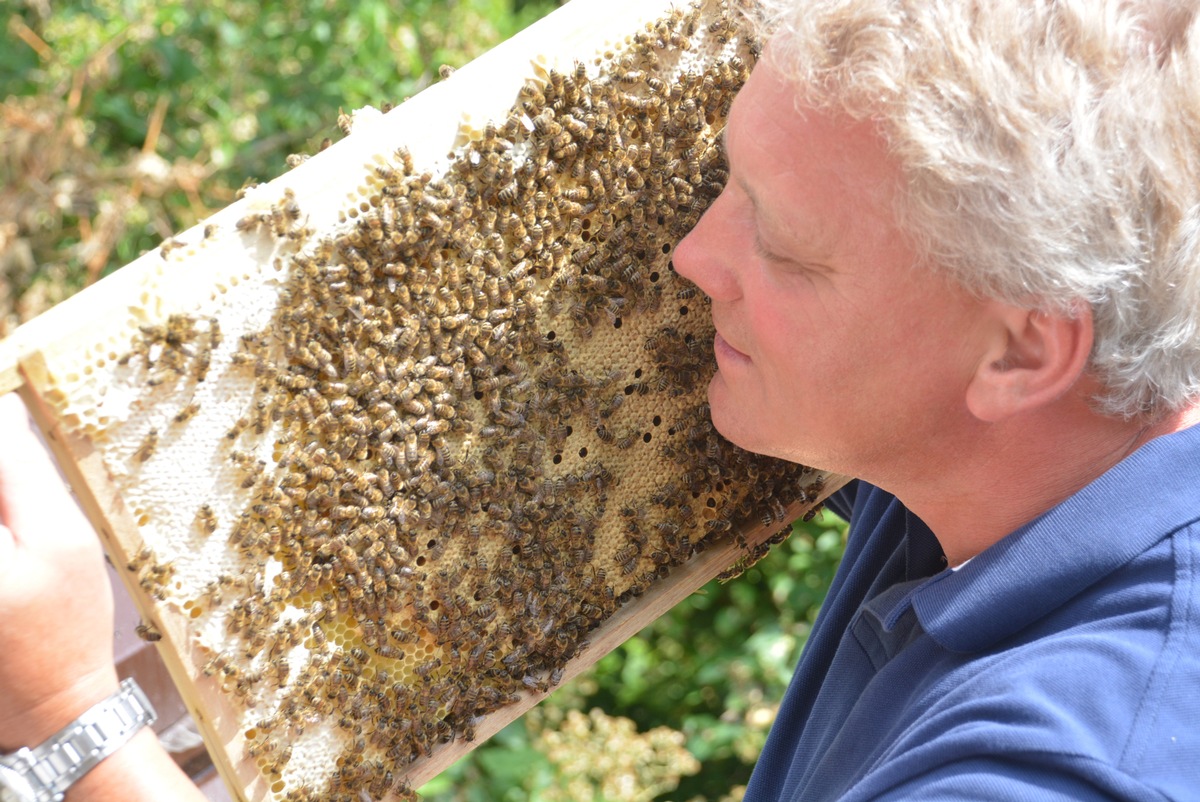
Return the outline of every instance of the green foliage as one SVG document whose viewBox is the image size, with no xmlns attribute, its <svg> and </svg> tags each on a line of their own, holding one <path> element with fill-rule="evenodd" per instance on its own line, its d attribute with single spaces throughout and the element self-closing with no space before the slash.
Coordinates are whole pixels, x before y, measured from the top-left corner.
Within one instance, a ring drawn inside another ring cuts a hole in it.
<svg viewBox="0 0 1200 802">
<path fill-rule="evenodd" d="M 52 14 L 42 19 L 31 4 L 18 14 L 22 24 L 42 41 L 50 58 L 40 59 L 34 48 L 12 38 L 16 23 L 10 22 L 8 43 L 0 54 L 0 96 L 34 94 L 72 86 L 83 70 L 87 84 L 84 102 L 96 150 L 115 154 L 144 144 L 154 103 L 162 96 L 170 101 L 160 152 L 168 159 L 179 156 L 204 160 L 237 187 L 248 174 L 270 178 L 284 169 L 281 155 L 316 145 L 322 136 L 332 136 L 338 109 L 397 102 L 435 81 L 439 64 L 457 65 L 472 59 L 554 7 L 551 1 L 515 4 L 501 0 L 416 0 L 402 4 L 373 0 L 347 4 L 321 0 L 265 4 L 243 0 L 213 0 L 204 3 L 145 0 L 95 0 L 57 3 Z"/>
<path fill-rule="evenodd" d="M 28 318 L 103 274 L 110 272 L 230 202 L 244 182 L 268 180 L 285 171 L 288 153 L 316 151 L 326 139 L 339 139 L 338 111 L 395 104 L 437 80 L 439 66 L 464 64 L 554 8 L 556 0 L 361 0 L 352 4 L 320 0 L 267 4 L 242 0 L 70 0 L 53 4 L 34 1 L 0 6 L 0 141 L 8 152 L 0 163 L 0 273 L 10 288 L 0 294 L 0 336 L 19 318 Z M 53 286 L 36 299 L 20 299 L 48 276 Z"/>
</svg>

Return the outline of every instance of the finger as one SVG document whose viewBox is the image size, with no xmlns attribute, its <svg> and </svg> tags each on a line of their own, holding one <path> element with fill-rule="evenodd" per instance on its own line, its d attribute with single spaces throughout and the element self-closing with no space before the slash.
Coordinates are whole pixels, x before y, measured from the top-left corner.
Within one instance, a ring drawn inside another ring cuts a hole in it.
<svg viewBox="0 0 1200 802">
<path fill-rule="evenodd" d="M 29 429 L 30 425 L 28 413 L 23 402 L 18 394 L 14 392 L 10 392 L 0 395 L 0 418 L 5 422 L 6 428 L 10 420 L 18 428 Z"/>
<path fill-rule="evenodd" d="M 23 404 L 14 392 L 0 396 L 0 522 L 9 523 L 16 510 L 12 508 L 11 500 L 17 497 L 20 454 L 28 449 L 28 414 Z"/>
<path fill-rule="evenodd" d="M 61 475 L 45 446 L 33 429 L 31 421 L 21 400 L 13 393 L 0 398 L 0 521 L 10 529 L 13 537 L 19 542 L 25 533 L 37 531 L 39 523 L 64 520 L 74 522 L 79 516 L 76 506 L 66 491 Z"/>
<path fill-rule="evenodd" d="M 15 539 L 12 532 L 7 526 L 0 524 L 0 571 L 2 571 L 2 566 L 8 565 L 15 550 Z"/>
</svg>

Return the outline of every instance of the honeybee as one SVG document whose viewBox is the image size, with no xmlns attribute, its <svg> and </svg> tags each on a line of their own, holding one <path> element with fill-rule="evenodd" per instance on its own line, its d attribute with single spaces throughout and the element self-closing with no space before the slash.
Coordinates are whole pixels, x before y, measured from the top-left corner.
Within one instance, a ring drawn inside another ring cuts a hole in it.
<svg viewBox="0 0 1200 802">
<path fill-rule="evenodd" d="M 154 454 L 159 441 L 159 433 L 157 428 L 151 428 L 144 437 L 140 445 L 135 454 L 136 459 L 143 463 L 150 459 Z"/>
<path fill-rule="evenodd" d="M 162 637 L 162 633 L 154 626 L 143 621 L 138 624 L 135 628 L 135 632 L 138 637 L 143 640 L 152 643 L 160 641 Z"/>
<path fill-rule="evenodd" d="M 197 414 L 200 408 L 200 403 L 197 401 L 192 401 L 175 415 L 173 419 L 175 423 L 183 423 L 189 420 Z"/>
<path fill-rule="evenodd" d="M 616 552 L 614 556 L 614 560 L 621 568 L 623 575 L 629 575 L 635 570 L 638 560 L 638 550 L 636 545 L 630 545 L 624 547 Z"/>
<path fill-rule="evenodd" d="M 213 534 L 217 527 L 217 520 L 214 512 L 210 504 L 206 503 L 199 508 L 197 515 L 197 521 L 203 531 L 207 534 Z"/>
<path fill-rule="evenodd" d="M 223 672 L 233 665 L 233 653 L 228 651 L 224 651 L 215 655 L 203 666 L 202 673 L 206 676 L 211 677 L 215 675 L 219 672 Z"/>
<path fill-rule="evenodd" d="M 236 440 L 246 429 L 250 427 L 252 421 L 249 416 L 243 416 L 225 433 L 225 438 L 231 441 Z"/>
</svg>

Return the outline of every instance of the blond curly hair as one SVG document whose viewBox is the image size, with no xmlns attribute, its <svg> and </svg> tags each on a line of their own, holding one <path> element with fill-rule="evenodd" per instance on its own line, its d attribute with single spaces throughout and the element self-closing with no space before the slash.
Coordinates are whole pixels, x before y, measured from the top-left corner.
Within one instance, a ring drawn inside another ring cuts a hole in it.
<svg viewBox="0 0 1200 802">
<path fill-rule="evenodd" d="M 1089 368 L 1106 387 L 1096 404 L 1107 414 L 1131 418 L 1158 415 L 1183 408 L 1200 397 L 1200 27 L 1195 2 L 1096 0 L 762 0 L 753 15 L 772 65 L 796 84 L 798 103 L 877 123 L 905 177 L 896 212 L 902 228 L 932 268 L 944 270 L 977 295 L 1068 314 L 1086 304 L 1093 310 L 1096 337 Z"/>
</svg>

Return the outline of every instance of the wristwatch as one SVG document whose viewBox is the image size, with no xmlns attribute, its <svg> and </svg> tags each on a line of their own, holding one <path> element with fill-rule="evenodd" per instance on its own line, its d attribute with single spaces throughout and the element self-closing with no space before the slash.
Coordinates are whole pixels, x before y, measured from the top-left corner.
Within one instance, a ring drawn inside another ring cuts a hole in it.
<svg viewBox="0 0 1200 802">
<path fill-rule="evenodd" d="M 0 802 L 62 802 L 67 789 L 105 758 L 113 753 L 142 728 L 155 722 L 157 715 L 146 695 L 132 678 L 124 679 L 116 693 L 94 706 L 39 746 L 22 748 L 8 755 L 0 755 Z"/>
</svg>

